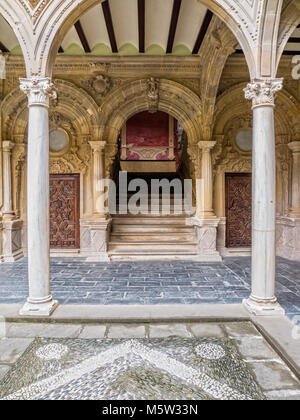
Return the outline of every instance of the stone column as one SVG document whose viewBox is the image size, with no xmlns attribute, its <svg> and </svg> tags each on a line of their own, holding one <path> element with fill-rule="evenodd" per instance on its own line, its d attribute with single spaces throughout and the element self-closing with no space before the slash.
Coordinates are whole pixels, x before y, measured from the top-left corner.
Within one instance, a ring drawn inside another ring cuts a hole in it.
<svg viewBox="0 0 300 420">
<path fill-rule="evenodd" d="M 13 209 L 12 194 L 12 176 L 11 159 L 12 151 L 14 147 L 14 143 L 10 141 L 3 141 L 2 145 L 3 157 L 3 207 L 2 211 L 4 220 L 13 220 L 15 216 Z"/>
<path fill-rule="evenodd" d="M 28 79 L 20 79 L 20 86 L 23 91 L 28 97 L 29 114 L 28 127 L 27 180 L 27 211 L 28 263 L 29 297 L 20 312 L 20 315 L 49 316 L 59 304 L 52 299 L 50 292 L 50 255 L 49 232 L 49 128 L 48 111 L 50 98 L 56 98 L 56 93 L 53 84 L 49 78 L 37 77 L 33 77 Z"/>
<path fill-rule="evenodd" d="M 294 141 L 296 142 L 289 143 L 288 146 L 291 149 L 293 157 L 292 176 L 292 194 L 291 207 L 289 215 L 292 218 L 300 218 L 300 141 Z"/>
<path fill-rule="evenodd" d="M 274 94 L 282 88 L 282 79 L 276 79 L 268 80 L 263 79 L 250 82 L 245 90 L 246 99 L 252 99 L 253 103 L 253 187 L 252 234 L 252 292 L 250 298 L 244 301 L 245 307 L 252 313 L 256 315 L 276 315 L 284 313 L 275 296 L 275 277 L 276 263 L 275 240 L 276 214 L 276 173 L 275 150 L 274 107 Z"/>
<path fill-rule="evenodd" d="M 104 154 L 104 150 L 106 143 L 105 141 L 91 141 L 89 143 L 92 149 L 93 155 L 93 212 L 95 216 L 99 217 L 106 218 L 105 209 L 104 203 L 102 199 L 101 200 L 102 195 L 100 191 L 100 185 L 101 181 L 105 178 L 105 167 Z"/>
<path fill-rule="evenodd" d="M 211 150 L 215 147 L 216 143 L 215 141 L 199 141 L 198 145 L 202 152 L 202 165 L 201 174 L 203 185 L 203 200 L 201 214 L 197 215 L 203 218 L 211 219 L 216 217 L 213 210 L 213 178 L 212 163 Z"/>
<path fill-rule="evenodd" d="M 3 227 L 2 220 L 0 220 L 0 263 L 3 262 L 2 248 L 3 236 Z"/>
</svg>

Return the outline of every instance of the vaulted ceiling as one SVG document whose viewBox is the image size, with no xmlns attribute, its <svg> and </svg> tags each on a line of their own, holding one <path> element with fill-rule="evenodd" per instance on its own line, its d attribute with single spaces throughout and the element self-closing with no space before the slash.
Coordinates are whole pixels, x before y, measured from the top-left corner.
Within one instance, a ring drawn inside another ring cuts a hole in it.
<svg viewBox="0 0 300 420">
<path fill-rule="evenodd" d="M 136 55 L 140 54 L 157 55 L 171 54 L 176 55 L 189 55 L 198 53 L 212 18 L 213 14 L 204 6 L 196 0 L 107 0 L 87 11 L 69 31 L 65 37 L 59 50 L 59 54 L 72 55 L 80 55 L 89 54 L 102 56 L 115 54 L 124 55 Z M 7 22 L 0 16 L 0 51 L 15 54 L 21 54 L 17 39 Z M 300 26 L 290 39 L 285 51 L 286 54 L 300 54 Z"/>
</svg>

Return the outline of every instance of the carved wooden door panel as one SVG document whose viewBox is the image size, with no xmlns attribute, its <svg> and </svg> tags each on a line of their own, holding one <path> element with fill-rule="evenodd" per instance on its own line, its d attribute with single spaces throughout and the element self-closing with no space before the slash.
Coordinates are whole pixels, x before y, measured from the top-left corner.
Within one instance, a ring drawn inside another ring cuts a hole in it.
<svg viewBox="0 0 300 420">
<path fill-rule="evenodd" d="M 227 220 L 226 233 L 226 245 L 228 248 L 249 247 L 251 246 L 252 232 L 251 224 L 252 216 L 252 178 L 251 174 L 226 174 L 226 216 Z"/>
<path fill-rule="evenodd" d="M 80 248 L 80 232 L 79 219 L 80 215 L 79 206 L 80 178 L 79 173 L 74 175 L 50 175 L 50 247 L 56 249 L 76 249 Z"/>
</svg>

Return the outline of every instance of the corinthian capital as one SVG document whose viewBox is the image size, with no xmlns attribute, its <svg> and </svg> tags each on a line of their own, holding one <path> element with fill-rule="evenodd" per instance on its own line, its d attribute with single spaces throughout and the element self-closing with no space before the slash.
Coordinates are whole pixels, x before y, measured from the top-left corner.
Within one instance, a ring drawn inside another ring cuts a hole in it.
<svg viewBox="0 0 300 420">
<path fill-rule="evenodd" d="M 251 83 L 250 82 L 244 90 L 246 99 L 252 100 L 253 104 L 253 107 L 266 105 L 267 106 L 274 105 L 274 100 L 276 92 L 281 90 L 283 86 L 283 79 L 254 79 Z"/>
<path fill-rule="evenodd" d="M 54 84 L 52 83 L 50 78 L 36 76 L 26 79 L 20 79 L 20 88 L 28 97 L 28 102 L 29 106 L 37 105 L 49 107 L 49 103 L 50 99 L 56 99 L 57 96 Z"/>
</svg>

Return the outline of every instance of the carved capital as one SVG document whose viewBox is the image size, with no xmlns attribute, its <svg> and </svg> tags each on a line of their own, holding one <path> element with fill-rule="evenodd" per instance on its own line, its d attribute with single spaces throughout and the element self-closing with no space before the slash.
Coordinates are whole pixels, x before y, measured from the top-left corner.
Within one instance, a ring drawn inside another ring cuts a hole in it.
<svg viewBox="0 0 300 420">
<path fill-rule="evenodd" d="M 27 79 L 20 79 L 20 88 L 28 97 L 28 106 L 40 106 L 49 107 L 50 99 L 56 99 L 57 95 L 54 84 L 52 83 L 50 78 L 44 77 L 39 77 L 35 76 Z"/>
<path fill-rule="evenodd" d="M 204 152 L 209 152 L 215 147 L 216 143 L 216 141 L 199 141 L 198 143 L 198 147 Z"/>
<path fill-rule="evenodd" d="M 13 149 L 15 145 L 15 143 L 10 141 L 3 141 L 2 144 L 2 148 L 3 152 L 11 152 Z"/>
<path fill-rule="evenodd" d="M 93 153 L 98 152 L 103 152 L 106 145 L 106 142 L 104 141 L 90 141 L 89 143 L 93 152 Z"/>
<path fill-rule="evenodd" d="M 246 99 L 252 100 L 253 107 L 260 106 L 274 106 L 275 93 L 279 91 L 283 88 L 283 79 L 254 79 L 251 83 L 250 82 L 244 90 Z"/>
<path fill-rule="evenodd" d="M 289 142 L 288 146 L 290 150 L 291 150 L 293 154 L 297 154 L 300 153 L 300 141 L 295 141 L 290 143 Z"/>
</svg>

